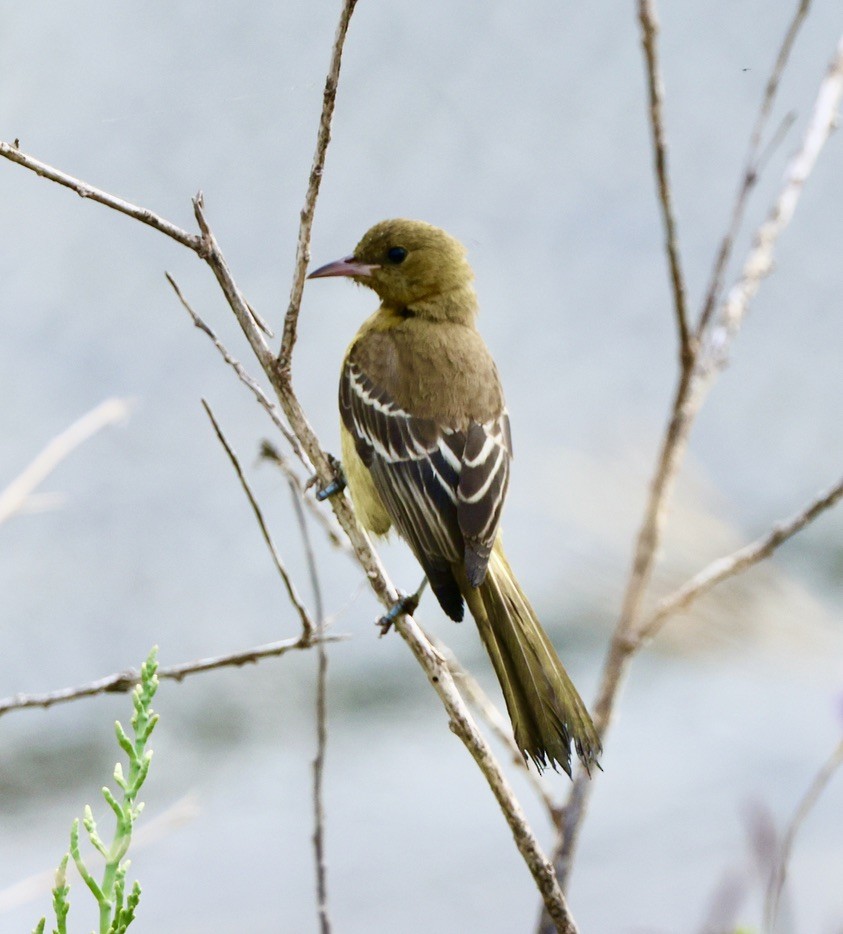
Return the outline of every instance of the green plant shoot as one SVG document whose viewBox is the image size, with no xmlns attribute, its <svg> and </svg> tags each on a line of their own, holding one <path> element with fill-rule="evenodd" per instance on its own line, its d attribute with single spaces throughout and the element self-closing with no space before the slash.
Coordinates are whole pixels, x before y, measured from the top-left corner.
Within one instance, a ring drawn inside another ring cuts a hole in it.
<svg viewBox="0 0 843 934">
<path fill-rule="evenodd" d="M 157 647 L 153 647 L 142 667 L 140 681 L 133 691 L 132 739 L 117 720 L 115 724 L 117 742 L 128 758 L 128 775 L 119 761 L 112 774 L 120 791 L 114 792 L 106 786 L 102 788 L 103 797 L 115 816 L 116 824 L 112 840 L 108 845 L 101 838 L 90 806 L 85 807 L 82 823 L 91 845 L 103 858 L 104 866 L 100 880 L 96 880 L 81 852 L 79 818 L 75 819 L 71 828 L 69 853 L 65 854 L 58 868 L 53 893 L 53 906 L 56 922 L 53 934 L 67 934 L 67 917 L 70 906 L 66 869 L 70 857 L 99 906 L 99 934 L 124 934 L 135 917 L 141 893 L 140 885 L 136 880 L 127 894 L 125 877 L 131 861 L 125 858 L 130 846 L 135 822 L 144 808 L 136 798 L 147 776 L 152 756 L 146 745 L 159 718 L 150 705 L 158 687 L 157 668 Z M 32 934 L 45 934 L 46 919 L 42 917 Z"/>
</svg>

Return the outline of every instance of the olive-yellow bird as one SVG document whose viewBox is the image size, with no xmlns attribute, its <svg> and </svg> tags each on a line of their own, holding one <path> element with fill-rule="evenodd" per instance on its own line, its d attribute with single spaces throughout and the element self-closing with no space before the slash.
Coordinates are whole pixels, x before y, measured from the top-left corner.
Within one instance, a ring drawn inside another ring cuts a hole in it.
<svg viewBox="0 0 843 934">
<path fill-rule="evenodd" d="M 467 602 L 500 682 L 518 746 L 540 769 L 550 764 L 571 772 L 571 742 L 586 768 L 596 763 L 601 750 L 599 738 L 583 703 L 508 564 L 501 543 L 499 524 L 508 484 L 512 449 L 509 419 L 496 366 L 475 325 L 477 301 L 463 245 L 440 228 L 421 222 L 397 218 L 377 224 L 365 234 L 351 256 L 316 269 L 309 278 L 345 276 L 374 290 L 382 302 L 353 339 L 342 366 L 339 394 L 344 472 L 359 520 L 369 530 L 382 536 L 394 525 L 417 557 L 444 612 L 460 622 Z"/>
</svg>

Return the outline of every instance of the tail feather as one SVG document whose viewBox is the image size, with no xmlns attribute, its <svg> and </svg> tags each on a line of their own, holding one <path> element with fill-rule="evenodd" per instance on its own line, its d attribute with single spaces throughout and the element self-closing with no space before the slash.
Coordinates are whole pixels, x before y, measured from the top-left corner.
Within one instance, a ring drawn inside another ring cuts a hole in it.
<svg viewBox="0 0 843 934">
<path fill-rule="evenodd" d="M 470 585 L 464 573 L 455 568 L 455 574 L 496 672 L 511 720 L 517 745 L 525 756 L 530 758 L 540 770 L 550 765 L 571 773 L 571 743 L 586 770 L 597 764 L 601 749 L 600 741 L 587 710 L 509 565 L 498 540 L 495 546 L 484 581 L 476 588 Z"/>
</svg>

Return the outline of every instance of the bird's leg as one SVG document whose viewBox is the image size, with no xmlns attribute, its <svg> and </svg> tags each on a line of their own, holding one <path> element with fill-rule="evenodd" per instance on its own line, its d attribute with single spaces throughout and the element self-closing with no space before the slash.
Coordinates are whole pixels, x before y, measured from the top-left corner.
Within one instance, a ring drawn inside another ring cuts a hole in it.
<svg viewBox="0 0 843 934">
<path fill-rule="evenodd" d="M 327 457 L 334 472 L 334 479 L 326 486 L 317 490 L 316 495 L 316 500 L 322 502 L 344 490 L 347 484 L 345 476 L 340 461 L 330 454 Z M 317 482 L 318 478 L 315 475 L 312 482 Z"/>
<path fill-rule="evenodd" d="M 378 619 L 376 624 L 380 629 L 380 636 L 386 635 L 392 627 L 394 622 L 403 615 L 412 615 L 417 609 L 424 590 L 428 583 L 426 576 L 416 591 L 409 595 L 399 594 L 399 598 L 390 608 L 386 614 Z"/>
</svg>

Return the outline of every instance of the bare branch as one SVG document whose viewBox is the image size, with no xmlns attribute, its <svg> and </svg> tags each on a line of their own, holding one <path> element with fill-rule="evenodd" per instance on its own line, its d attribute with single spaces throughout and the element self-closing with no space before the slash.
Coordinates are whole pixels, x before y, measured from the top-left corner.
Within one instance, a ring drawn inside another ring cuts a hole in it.
<svg viewBox="0 0 843 934">
<path fill-rule="evenodd" d="M 684 370 L 692 365 L 695 349 L 688 323 L 686 289 L 680 258 L 675 214 L 673 206 L 672 189 L 668 172 L 667 145 L 664 127 L 663 102 L 664 93 L 657 48 L 658 23 L 654 0 L 639 0 L 638 7 L 648 84 L 649 113 L 655 161 L 655 169 L 666 240 L 665 244 L 673 293 L 673 301 L 680 346 L 680 363 Z"/>
<path fill-rule="evenodd" d="M 356 561 L 356 556 L 347 540 L 340 535 L 341 531 L 333 520 L 331 514 L 322 509 L 316 501 L 306 493 L 306 484 L 302 485 L 300 478 L 289 465 L 286 459 L 271 442 L 264 440 L 261 444 L 260 456 L 278 466 L 290 484 L 294 486 L 302 502 L 307 506 L 311 516 L 322 528 L 331 545 Z"/>
<path fill-rule="evenodd" d="M 313 761 L 313 792 L 314 826 L 313 840 L 317 889 L 317 909 L 322 934 L 330 934 L 331 926 L 327 903 L 327 875 L 325 862 L 323 780 L 327 741 L 327 683 L 328 657 L 324 644 L 320 643 L 317 648 L 318 662 L 316 692 L 317 751 Z M 314 605 L 319 635 L 324 630 L 324 611 L 322 593 L 315 556 L 306 521 L 299 490 L 291 481 L 290 489 L 293 506 L 302 537 L 313 591 Z"/>
<path fill-rule="evenodd" d="M 175 280 L 168 272 L 164 274 L 174 290 L 180 302 L 191 318 L 195 326 L 209 337 L 227 364 L 234 370 L 238 377 L 251 391 L 272 420 L 276 427 L 288 442 L 296 455 L 309 470 L 309 465 L 306 461 L 297 440 L 283 420 L 276 405 L 270 399 L 259 385 L 245 370 L 241 363 L 231 355 L 208 324 L 199 316 L 188 302 Z M 281 459 L 283 463 L 282 469 L 286 474 L 290 469 L 285 460 Z"/>
<path fill-rule="evenodd" d="M 205 658 L 169 667 L 159 667 L 157 674 L 159 678 L 180 681 L 191 675 L 224 668 L 256 663 L 265 658 L 281 656 L 288 652 L 307 649 L 320 641 L 331 642 L 342 641 L 345 637 L 340 635 L 318 636 L 308 639 L 301 635 L 294 639 L 282 640 L 224 655 Z M 58 704 L 107 693 L 128 693 L 140 682 L 140 672 L 131 668 L 82 685 L 44 693 L 20 693 L 0 700 L 0 716 L 12 711 L 39 707 L 48 708 Z"/>
<path fill-rule="evenodd" d="M 131 405 L 128 399 L 111 398 L 104 401 L 76 421 L 49 442 L 33 461 L 0 493 L 0 524 L 25 507 L 29 497 L 38 486 L 70 453 L 104 427 L 124 420 L 128 415 Z"/>
<path fill-rule="evenodd" d="M 281 369 L 288 369 L 297 335 L 297 323 L 302 297 L 307 266 L 310 260 L 309 248 L 314 214 L 325 162 L 326 153 L 331 134 L 331 126 L 339 79 L 343 49 L 348 28 L 357 0 L 344 0 L 339 22 L 336 30 L 328 73 L 323 94 L 323 104 L 317 137 L 317 141 L 303 208 L 301 212 L 293 279 L 287 312 L 285 316 L 281 345 L 278 357 L 278 364 Z"/>
<path fill-rule="evenodd" d="M 696 340 L 701 340 L 719 300 L 724 276 L 744 215 L 750 193 L 757 183 L 764 154 L 760 154 L 761 141 L 777 94 L 778 88 L 800 28 L 810 9 L 811 0 L 801 0 L 785 35 L 766 85 L 760 109 L 751 135 L 740 186 L 736 198 L 729 227 L 721 242 L 708 289 L 702 308 L 696 332 Z M 785 126 L 792 122 L 787 120 Z M 775 144 L 776 138 L 770 144 Z"/>
<path fill-rule="evenodd" d="M 686 608 L 704 594 L 720 583 L 748 569 L 771 555 L 782 544 L 804 528 L 825 511 L 835 505 L 843 496 L 843 479 L 837 485 L 818 497 L 796 515 L 779 523 L 766 535 L 736 551 L 711 563 L 672 594 L 661 600 L 647 621 L 641 625 L 634 637 L 637 642 L 647 642 L 655 636 L 667 618 Z"/>
<path fill-rule="evenodd" d="M 34 172 L 38 175 L 76 192 L 80 197 L 93 200 L 135 219 L 163 233 L 192 250 L 199 252 L 201 248 L 201 238 L 194 234 L 190 234 L 163 218 L 150 211 L 108 193 L 44 163 L 24 153 L 15 145 L 0 141 L 0 155 Z"/>
<path fill-rule="evenodd" d="M 843 741 L 841 741 L 828 759 L 815 776 L 808 789 L 799 804 L 785 831 L 766 894 L 764 906 L 764 918 L 762 930 L 768 934 L 774 934 L 779 904 L 796 835 L 810 812 L 821 796 L 833 776 L 843 763 Z"/>
<path fill-rule="evenodd" d="M 730 291 L 707 338 L 698 363 L 701 378 L 708 377 L 712 368 L 725 366 L 729 343 L 739 329 L 751 300 L 757 292 L 761 281 L 771 270 L 774 246 L 779 236 L 791 221 L 804 186 L 824 145 L 836 123 L 838 109 L 843 91 L 843 36 L 838 42 L 835 55 L 820 86 L 810 121 L 800 148 L 791 160 L 786 172 L 782 189 L 766 219 L 758 229 L 741 275 Z"/>
<path fill-rule="evenodd" d="M 228 456 L 251 505 L 265 542 L 269 550 L 276 568 L 283 582 L 290 601 L 297 612 L 302 624 L 302 638 L 306 641 L 312 640 L 316 629 L 308 611 L 300 599 L 294 584 L 273 542 L 261 510 L 245 477 L 236 455 L 228 443 L 207 402 L 203 399 L 202 404 L 214 428 L 216 434 Z"/>
<path fill-rule="evenodd" d="M 269 370 L 274 362 L 274 357 L 264 338 L 263 330 L 256 320 L 253 312 L 235 282 L 206 218 L 203 195 L 200 191 L 193 199 L 194 213 L 202 235 L 201 244 L 197 252 L 208 263 L 216 278 L 230 307 L 242 329 L 257 359 L 265 371 Z"/>
</svg>

